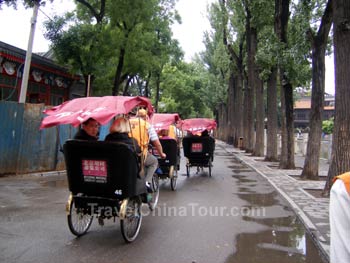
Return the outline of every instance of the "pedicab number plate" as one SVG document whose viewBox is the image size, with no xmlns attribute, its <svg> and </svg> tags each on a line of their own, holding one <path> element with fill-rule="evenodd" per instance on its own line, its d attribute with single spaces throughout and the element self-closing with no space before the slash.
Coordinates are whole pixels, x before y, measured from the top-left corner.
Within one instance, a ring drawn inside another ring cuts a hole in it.
<svg viewBox="0 0 350 263">
<path fill-rule="evenodd" d="M 107 162 L 103 160 L 82 160 L 82 170 L 84 178 L 84 182 L 107 183 Z"/>
<path fill-rule="evenodd" d="M 191 152 L 202 152 L 203 147 L 202 144 L 203 143 L 192 143 L 191 148 Z"/>
</svg>

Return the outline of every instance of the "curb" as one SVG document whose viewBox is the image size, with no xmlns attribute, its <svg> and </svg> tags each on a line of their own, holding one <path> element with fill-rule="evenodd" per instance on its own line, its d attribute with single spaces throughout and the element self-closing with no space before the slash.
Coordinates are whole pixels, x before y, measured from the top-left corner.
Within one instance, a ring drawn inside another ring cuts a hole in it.
<svg viewBox="0 0 350 263">
<path fill-rule="evenodd" d="M 58 171 L 52 171 L 40 172 L 32 173 L 22 174 L 22 176 L 33 176 L 38 177 L 53 176 L 66 175 L 66 170 L 60 170 Z"/>
</svg>

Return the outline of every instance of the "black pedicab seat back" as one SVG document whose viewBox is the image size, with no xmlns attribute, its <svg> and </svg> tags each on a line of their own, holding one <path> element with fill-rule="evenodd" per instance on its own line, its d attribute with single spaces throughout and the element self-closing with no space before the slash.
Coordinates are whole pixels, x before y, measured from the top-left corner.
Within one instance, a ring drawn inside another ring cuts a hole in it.
<svg viewBox="0 0 350 263">
<path fill-rule="evenodd" d="M 188 158 L 191 162 L 193 159 L 193 161 L 201 163 L 201 162 L 206 163 L 212 157 L 214 150 L 214 143 L 213 138 L 209 137 L 193 136 L 187 136 L 189 137 L 184 137 L 182 141 L 184 153 L 184 156 Z"/>
<path fill-rule="evenodd" d="M 166 158 L 164 159 L 158 159 L 158 161 L 161 166 L 165 165 L 166 166 L 176 165 L 178 162 L 178 145 L 176 140 L 174 139 L 161 139 L 160 137 L 160 142 L 162 146 L 163 151 L 166 155 Z"/>
<path fill-rule="evenodd" d="M 146 192 L 144 179 L 139 179 L 139 162 L 135 153 L 125 144 L 113 142 L 97 141 L 68 140 L 64 145 L 64 152 L 68 181 L 69 190 L 75 195 L 81 193 L 87 196 L 96 196 L 104 198 L 121 199 L 141 194 Z"/>
</svg>

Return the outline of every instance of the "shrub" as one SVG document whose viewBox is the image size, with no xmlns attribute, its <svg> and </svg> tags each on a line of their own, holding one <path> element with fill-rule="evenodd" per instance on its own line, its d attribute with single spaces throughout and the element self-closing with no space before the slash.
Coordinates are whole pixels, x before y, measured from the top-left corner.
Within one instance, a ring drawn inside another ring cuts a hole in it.
<svg viewBox="0 0 350 263">
<path fill-rule="evenodd" d="M 322 124 L 322 129 L 323 133 L 327 134 L 331 134 L 333 133 L 334 125 L 334 119 L 333 117 L 328 120 L 323 121 Z"/>
</svg>

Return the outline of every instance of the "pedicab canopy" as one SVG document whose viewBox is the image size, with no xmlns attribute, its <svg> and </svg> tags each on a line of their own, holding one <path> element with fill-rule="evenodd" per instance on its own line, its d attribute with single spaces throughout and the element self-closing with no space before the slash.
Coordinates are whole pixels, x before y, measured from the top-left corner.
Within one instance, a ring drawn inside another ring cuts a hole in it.
<svg viewBox="0 0 350 263">
<path fill-rule="evenodd" d="M 176 124 L 176 123 L 180 121 L 180 115 L 179 117 L 178 113 L 156 113 L 154 114 L 153 114 L 151 119 L 150 121 L 156 131 L 159 131 L 163 129 L 168 129 L 170 125 Z"/>
<path fill-rule="evenodd" d="M 127 114 L 132 111 L 136 107 L 146 107 L 149 115 L 153 114 L 153 108 L 149 99 L 144 97 L 116 96 L 105 96 L 103 97 L 90 97 L 78 98 L 65 102 L 62 104 L 46 110 L 43 112 L 48 115 L 43 120 L 39 129 L 47 128 L 62 124 L 70 124 L 76 127 L 90 118 L 93 118 L 103 125 L 109 122 L 114 116 L 121 114 Z"/>
<path fill-rule="evenodd" d="M 215 129 L 217 125 L 215 120 L 214 119 L 202 118 L 194 118 L 190 119 L 186 119 L 182 121 L 182 128 L 184 131 L 188 131 L 192 133 L 200 133 L 205 130 L 209 130 L 208 131 Z"/>
</svg>

